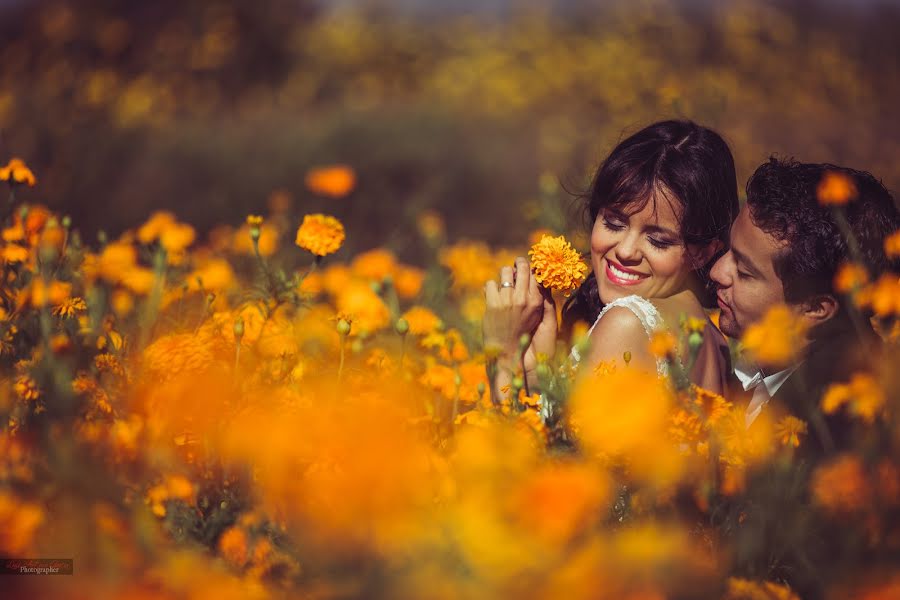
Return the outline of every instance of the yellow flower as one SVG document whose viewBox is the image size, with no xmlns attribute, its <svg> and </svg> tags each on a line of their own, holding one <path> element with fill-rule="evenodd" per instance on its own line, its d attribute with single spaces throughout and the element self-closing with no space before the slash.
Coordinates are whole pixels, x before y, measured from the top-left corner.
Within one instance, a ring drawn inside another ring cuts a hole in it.
<svg viewBox="0 0 900 600">
<path fill-rule="evenodd" d="M 390 311 L 381 298 L 365 283 L 357 280 L 350 283 L 338 293 L 335 302 L 338 311 L 352 317 L 354 331 L 358 333 L 363 332 L 373 333 L 390 325 Z"/>
<path fill-rule="evenodd" d="M 31 376 L 24 374 L 16 378 L 14 386 L 16 392 L 23 400 L 36 400 L 40 397 L 41 392 L 36 381 Z"/>
<path fill-rule="evenodd" d="M 768 581 L 761 582 L 757 582 L 745 579 L 732 577 L 728 579 L 728 590 L 723 600 L 800 600 L 799 596 L 793 593 L 788 586 Z"/>
<path fill-rule="evenodd" d="M 838 513 L 847 513 L 859 511 L 867 506 L 871 499 L 871 490 L 861 462 L 857 457 L 850 455 L 842 455 L 830 463 L 816 469 L 812 476 L 810 486 L 816 502 L 831 512 Z"/>
<path fill-rule="evenodd" d="M 242 528 L 236 526 L 232 526 L 222 533 L 218 543 L 219 551 L 225 560 L 233 567 L 239 569 L 243 568 L 249 559 L 247 535 Z"/>
<path fill-rule="evenodd" d="M 27 555 L 38 529 L 45 519 L 44 511 L 39 505 L 21 501 L 21 500 L 0 489 L 0 546 L 7 555 Z"/>
<path fill-rule="evenodd" d="M 341 246 L 345 238 L 344 228 L 340 221 L 333 217 L 321 214 L 305 215 L 302 225 L 298 228 L 295 244 L 317 256 L 324 256 L 336 252 Z"/>
<path fill-rule="evenodd" d="M 256 215 L 248 215 L 246 219 L 246 224 L 252 227 L 260 227 L 264 220 L 262 216 Z"/>
<path fill-rule="evenodd" d="M 442 321 L 436 314 L 429 309 L 421 306 L 413 306 L 401 316 L 408 322 L 410 334 L 419 335 L 427 335 L 437 330 Z"/>
<path fill-rule="evenodd" d="M 158 211 L 153 213 L 149 219 L 137 230 L 137 238 L 143 244 L 149 244 L 158 239 L 164 230 L 168 227 L 176 223 L 176 218 L 170 211 Z"/>
<path fill-rule="evenodd" d="M 872 423 L 876 417 L 883 412 L 886 401 L 885 393 L 875 378 L 865 373 L 855 373 L 847 384 L 842 383 L 832 384 L 824 394 L 821 402 L 822 410 L 827 414 L 832 414 L 847 404 L 852 415 L 858 416 L 868 423 Z"/>
<path fill-rule="evenodd" d="M 445 229 L 444 220 L 440 214 L 432 210 L 428 210 L 419 215 L 416 222 L 419 233 L 427 240 L 432 241 L 436 241 L 444 236 Z"/>
<path fill-rule="evenodd" d="M 372 280 L 379 281 L 383 280 L 386 276 L 393 276 L 397 266 L 397 262 L 393 252 L 383 248 L 376 248 L 371 250 L 358 254 L 351 263 L 351 269 L 353 273 L 359 277 Z"/>
<path fill-rule="evenodd" d="M 529 252 L 536 280 L 544 286 L 553 290 L 568 291 L 577 287 L 585 278 L 588 268 L 581 259 L 580 254 L 566 241 L 564 236 L 544 236 Z"/>
<path fill-rule="evenodd" d="M 817 197 L 820 204 L 825 205 L 844 205 L 855 198 L 857 194 L 856 186 L 850 177 L 842 173 L 833 171 L 829 171 L 824 174 L 817 188 Z"/>
<path fill-rule="evenodd" d="M 352 191 L 356 183 L 356 175 L 351 167 L 344 165 L 313 168 L 306 174 L 305 183 L 308 189 L 314 193 L 324 196 L 335 198 L 344 197 Z"/>
<path fill-rule="evenodd" d="M 403 265 L 398 265 L 394 277 L 393 283 L 399 297 L 405 299 L 411 299 L 416 297 L 420 292 L 425 278 L 425 274 L 423 270 L 414 267 Z"/>
<path fill-rule="evenodd" d="M 36 179 L 33 173 L 27 165 L 21 159 L 12 158 L 5 167 L 0 167 L 0 181 L 6 181 L 12 184 L 26 184 L 32 188 L 36 183 Z"/>
<path fill-rule="evenodd" d="M 496 276 L 495 258 L 489 247 L 481 242 L 462 241 L 442 249 L 439 258 L 440 263 L 450 270 L 453 280 L 453 286 L 460 290 L 482 291 L 486 281 Z"/>
<path fill-rule="evenodd" d="M 78 297 L 68 299 L 54 307 L 53 314 L 64 318 L 70 318 L 87 310 L 87 306 L 84 300 Z"/>
<path fill-rule="evenodd" d="M 792 363 L 805 343 L 805 326 L 786 305 L 776 305 L 768 310 L 762 321 L 753 324 L 748 327 L 742 339 L 743 346 L 758 362 L 768 365 L 783 366 Z"/>
<path fill-rule="evenodd" d="M 896 258 L 900 257 L 900 229 L 884 239 L 884 249 L 887 256 L 891 258 Z"/>
<path fill-rule="evenodd" d="M 867 286 L 861 290 L 856 297 L 856 303 L 863 308 L 870 308 L 878 317 L 887 317 L 893 315 L 900 314 L 900 281 L 896 274 L 884 274 L 874 283 Z"/>
<path fill-rule="evenodd" d="M 780 439 L 785 446 L 799 447 L 801 435 L 806 435 L 807 431 L 807 423 L 792 416 L 787 416 L 780 420 L 775 426 L 775 436 Z"/>
<path fill-rule="evenodd" d="M 842 264 L 835 276 L 834 283 L 834 287 L 835 291 L 846 294 L 858 290 L 868 282 L 868 274 L 864 266 L 854 263 L 847 262 Z"/>
<path fill-rule="evenodd" d="M 674 335 L 667 331 L 657 331 L 651 336 L 649 347 L 652 354 L 658 358 L 666 358 L 674 355 L 676 348 L 677 341 Z"/>
</svg>

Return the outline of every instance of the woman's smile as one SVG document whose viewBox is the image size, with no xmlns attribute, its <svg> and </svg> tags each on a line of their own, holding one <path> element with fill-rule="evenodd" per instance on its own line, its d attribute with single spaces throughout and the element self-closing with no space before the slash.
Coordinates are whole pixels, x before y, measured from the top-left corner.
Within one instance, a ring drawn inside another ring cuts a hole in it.
<svg viewBox="0 0 900 600">
<path fill-rule="evenodd" d="M 649 275 L 627 268 L 606 257 L 606 276 L 608 280 L 614 284 L 622 286 L 630 286 L 638 284 L 648 277 Z"/>
</svg>

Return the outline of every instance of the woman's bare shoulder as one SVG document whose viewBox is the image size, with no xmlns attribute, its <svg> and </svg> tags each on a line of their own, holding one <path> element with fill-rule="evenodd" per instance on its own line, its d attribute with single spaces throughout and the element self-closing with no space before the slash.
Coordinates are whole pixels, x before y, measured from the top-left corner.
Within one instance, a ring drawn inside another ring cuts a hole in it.
<svg viewBox="0 0 900 600">
<path fill-rule="evenodd" d="M 629 308 L 622 306 L 614 306 L 605 311 L 595 325 L 590 337 L 591 344 L 590 359 L 592 363 L 621 358 L 625 352 L 629 352 L 633 358 L 640 362 L 649 362 L 655 365 L 654 361 L 645 361 L 640 359 L 652 359 L 648 346 L 649 342 L 648 334 L 638 316 Z"/>
</svg>

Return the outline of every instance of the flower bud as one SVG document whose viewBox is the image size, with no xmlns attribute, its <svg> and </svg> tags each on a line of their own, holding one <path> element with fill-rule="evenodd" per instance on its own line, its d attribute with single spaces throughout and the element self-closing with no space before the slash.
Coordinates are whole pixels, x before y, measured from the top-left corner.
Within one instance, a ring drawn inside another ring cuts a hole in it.
<svg viewBox="0 0 900 600">
<path fill-rule="evenodd" d="M 511 386 L 516 389 L 521 389 L 525 387 L 525 383 L 522 377 L 518 375 L 512 378 Z"/>
<path fill-rule="evenodd" d="M 70 216 L 69 215 L 65 215 L 62 219 L 61 223 L 64 228 L 68 229 L 70 228 L 72 224 L 72 220 Z"/>
<path fill-rule="evenodd" d="M 336 327 L 339 334 L 345 336 L 349 334 L 351 327 L 351 323 L 344 319 L 339 319 Z"/>
<path fill-rule="evenodd" d="M 519 348 L 524 351 L 529 345 L 531 341 L 531 336 L 527 333 L 523 333 L 519 339 Z"/>
<path fill-rule="evenodd" d="M 694 330 L 688 337 L 688 341 L 689 347 L 693 350 L 698 349 L 703 342 L 703 338 L 702 334 Z"/>
<path fill-rule="evenodd" d="M 540 363 L 535 367 L 535 372 L 539 378 L 543 379 L 547 379 L 551 377 L 552 371 L 549 365 L 545 363 Z"/>
<path fill-rule="evenodd" d="M 235 321 L 233 329 L 234 335 L 239 345 L 245 331 L 243 318 L 240 315 Z"/>
<path fill-rule="evenodd" d="M 623 359 L 626 365 L 628 365 L 632 359 L 632 355 L 630 351 L 625 351 L 623 354 Z"/>
<path fill-rule="evenodd" d="M 409 330 L 409 325 L 407 320 L 403 318 L 399 318 L 395 325 L 395 329 L 399 335 L 406 335 Z"/>
</svg>

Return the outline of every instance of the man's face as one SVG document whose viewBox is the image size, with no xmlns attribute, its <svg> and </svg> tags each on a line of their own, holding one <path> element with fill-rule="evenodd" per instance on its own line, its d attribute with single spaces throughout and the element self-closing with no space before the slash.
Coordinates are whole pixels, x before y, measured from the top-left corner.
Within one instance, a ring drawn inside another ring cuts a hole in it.
<svg viewBox="0 0 900 600">
<path fill-rule="evenodd" d="M 731 249 L 713 265 L 710 276 L 717 286 L 717 299 L 721 312 L 719 323 L 722 332 L 731 337 L 740 337 L 749 325 L 762 319 L 769 308 L 785 301 L 783 283 L 775 271 L 774 260 L 783 246 L 780 242 L 759 228 L 752 222 L 748 206 L 744 205 L 732 226 L 730 235 Z"/>
</svg>

